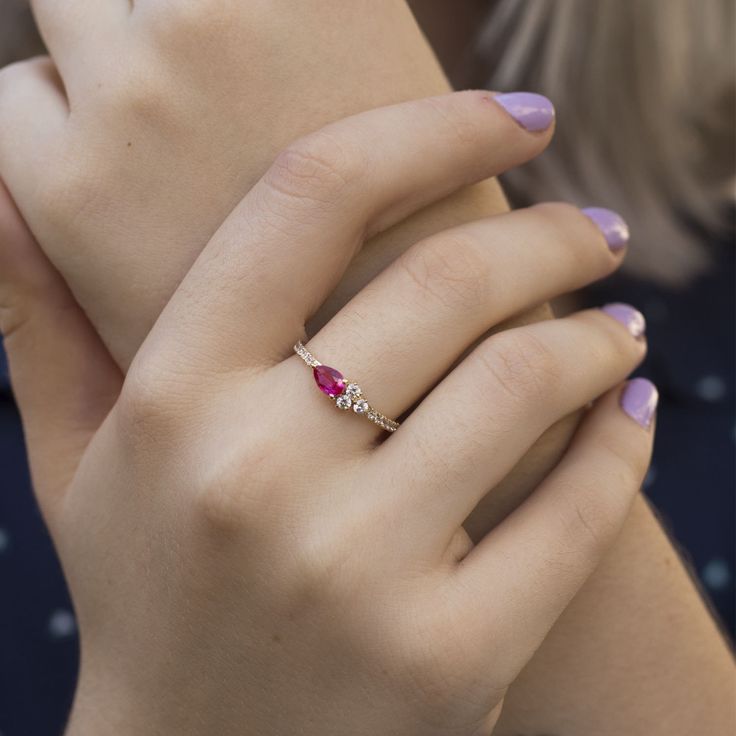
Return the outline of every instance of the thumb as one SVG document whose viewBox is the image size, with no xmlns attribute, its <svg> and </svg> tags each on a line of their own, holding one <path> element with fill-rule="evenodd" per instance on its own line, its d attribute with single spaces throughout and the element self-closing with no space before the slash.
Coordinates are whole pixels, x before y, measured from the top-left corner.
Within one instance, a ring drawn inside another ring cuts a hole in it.
<svg viewBox="0 0 736 736">
<path fill-rule="evenodd" d="M 0 181 L 0 326 L 8 359 L 12 387 L 21 414 L 34 485 L 41 509 L 48 524 L 75 471 L 86 446 L 116 400 L 122 380 L 120 373 L 61 277 L 47 259 L 29 231 L 4 185 Z"/>
</svg>

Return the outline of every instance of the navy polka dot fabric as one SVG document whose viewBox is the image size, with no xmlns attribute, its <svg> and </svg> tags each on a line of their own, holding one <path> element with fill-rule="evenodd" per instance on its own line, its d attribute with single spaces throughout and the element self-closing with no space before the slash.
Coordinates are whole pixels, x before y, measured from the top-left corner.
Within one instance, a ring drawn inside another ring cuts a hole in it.
<svg viewBox="0 0 736 736">
<path fill-rule="evenodd" d="M 624 300 L 640 308 L 647 320 L 649 354 L 639 373 L 652 379 L 658 386 L 661 396 L 653 462 L 643 488 L 658 510 L 664 526 L 671 534 L 714 605 L 729 633 L 734 632 L 734 521 L 736 514 L 736 420 L 734 408 L 736 398 L 734 318 L 736 307 L 734 295 L 735 252 L 731 238 L 712 247 L 713 269 L 688 288 L 675 292 L 620 276 L 609 279 L 587 294 L 591 305 Z"/>
<path fill-rule="evenodd" d="M 736 439 L 734 408 L 734 340 L 732 319 L 735 309 L 733 288 L 734 252 L 731 247 L 715 252 L 718 268 L 685 291 L 676 293 L 617 277 L 588 295 L 593 302 L 627 301 L 642 309 L 649 324 L 650 355 L 641 373 L 653 379 L 660 388 L 661 400 L 654 462 L 644 487 L 707 592 L 729 632 L 734 626 L 734 443 Z M 77 632 L 74 617 L 56 557 L 31 494 L 20 426 L 2 364 L 0 382 L 0 648 L 0 736 L 52 736 L 61 733 L 73 693 L 77 661 Z"/>
</svg>

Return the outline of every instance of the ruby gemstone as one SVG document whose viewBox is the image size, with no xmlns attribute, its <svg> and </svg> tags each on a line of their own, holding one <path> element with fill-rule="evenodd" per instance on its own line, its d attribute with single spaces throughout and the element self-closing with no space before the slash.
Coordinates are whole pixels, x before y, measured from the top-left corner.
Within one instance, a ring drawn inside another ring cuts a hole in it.
<svg viewBox="0 0 736 736">
<path fill-rule="evenodd" d="M 345 381 L 343 375 L 335 369 L 325 365 L 320 365 L 313 368 L 313 376 L 320 390 L 329 396 L 334 397 L 341 395 L 345 387 Z"/>
</svg>

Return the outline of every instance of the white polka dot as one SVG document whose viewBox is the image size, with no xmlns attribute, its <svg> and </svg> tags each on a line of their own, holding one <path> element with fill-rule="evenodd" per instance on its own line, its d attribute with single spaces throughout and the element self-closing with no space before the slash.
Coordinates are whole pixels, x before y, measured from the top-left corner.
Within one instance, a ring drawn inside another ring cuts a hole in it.
<svg viewBox="0 0 736 736">
<path fill-rule="evenodd" d="M 702 571 L 701 576 L 706 585 L 713 590 L 721 590 L 727 587 L 731 580 L 731 572 L 726 561 L 720 558 L 714 558 L 707 563 Z"/>
<path fill-rule="evenodd" d="M 707 375 L 700 378 L 695 385 L 696 392 L 701 399 L 711 402 L 716 402 L 721 400 L 726 394 L 726 385 L 724 381 L 721 377 L 714 375 Z"/>
<path fill-rule="evenodd" d="M 9 548 L 10 544 L 10 536 L 8 532 L 4 529 L 0 527 L 0 554 L 4 552 Z M 0 736 L 2 736 L 1 732 Z"/>
<path fill-rule="evenodd" d="M 76 633 L 76 623 L 74 615 L 68 610 L 59 609 L 53 612 L 49 620 L 48 629 L 52 637 L 60 639 L 69 637 Z"/>
<path fill-rule="evenodd" d="M 643 482 L 642 486 L 644 490 L 649 489 L 653 485 L 656 480 L 657 476 L 657 471 L 656 467 L 652 465 L 649 469 L 647 473 Z"/>
</svg>

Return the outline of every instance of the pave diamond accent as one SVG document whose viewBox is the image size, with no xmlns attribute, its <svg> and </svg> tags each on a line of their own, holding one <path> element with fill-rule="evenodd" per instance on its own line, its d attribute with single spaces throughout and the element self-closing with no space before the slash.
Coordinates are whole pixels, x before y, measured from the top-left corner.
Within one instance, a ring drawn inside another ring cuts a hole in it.
<svg viewBox="0 0 736 736">
<path fill-rule="evenodd" d="M 311 354 L 301 342 L 298 342 L 294 347 L 294 349 L 297 354 L 308 365 L 313 368 L 322 364 L 314 358 Z"/>
</svg>

